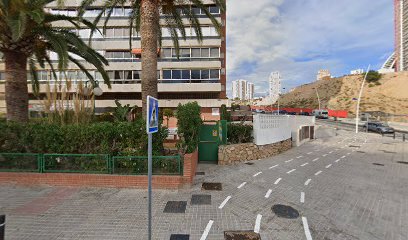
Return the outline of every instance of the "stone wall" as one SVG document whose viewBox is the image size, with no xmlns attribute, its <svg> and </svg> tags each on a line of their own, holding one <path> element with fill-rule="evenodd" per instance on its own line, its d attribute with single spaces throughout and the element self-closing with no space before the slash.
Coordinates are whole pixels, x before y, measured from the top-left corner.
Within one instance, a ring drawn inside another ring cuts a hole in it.
<svg viewBox="0 0 408 240">
<path fill-rule="evenodd" d="M 219 165 L 230 165 L 236 162 L 243 162 L 251 160 L 256 160 L 270 157 L 281 153 L 288 150 L 292 147 L 292 143 L 291 139 L 288 139 L 277 143 L 260 146 L 258 146 L 253 143 L 249 143 L 228 145 L 219 146 L 218 157 L 219 157 L 218 162 Z"/>
</svg>

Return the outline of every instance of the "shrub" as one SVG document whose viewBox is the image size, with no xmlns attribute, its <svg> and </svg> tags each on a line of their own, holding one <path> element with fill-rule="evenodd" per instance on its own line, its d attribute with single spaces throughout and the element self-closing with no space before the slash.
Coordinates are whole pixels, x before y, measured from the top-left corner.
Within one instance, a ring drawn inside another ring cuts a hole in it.
<svg viewBox="0 0 408 240">
<path fill-rule="evenodd" d="M 42 153 L 91 154 L 131 155 L 136 156 L 147 156 L 147 136 L 144 122 L 141 118 L 133 122 L 122 122 L 114 123 L 106 122 L 76 125 L 62 125 L 51 123 L 35 123 L 23 124 L 8 122 L 0 122 L 0 152 Z M 167 128 L 159 128 L 159 132 L 154 135 L 153 142 L 153 155 L 162 155 L 163 149 L 163 142 L 167 135 Z"/>
<path fill-rule="evenodd" d="M 251 125 L 229 123 L 227 129 L 228 143 L 233 144 L 245 143 L 249 143 L 253 141 L 252 130 L 253 132 L 253 126 Z"/>
<path fill-rule="evenodd" d="M 221 120 L 231 121 L 231 114 L 230 111 L 229 113 L 225 104 L 224 104 L 222 105 L 221 106 Z"/>
<path fill-rule="evenodd" d="M 373 83 L 379 81 L 381 79 L 382 75 L 376 71 L 372 70 L 367 73 L 366 81 L 370 83 Z"/>
<path fill-rule="evenodd" d="M 201 113 L 201 108 L 197 102 L 191 102 L 183 105 L 179 104 L 177 110 L 176 116 L 178 121 L 177 125 L 178 129 L 177 132 L 181 140 L 177 143 L 178 150 L 182 153 L 192 153 L 197 149 L 199 140 L 199 134 L 200 128 L 202 124 Z"/>
</svg>

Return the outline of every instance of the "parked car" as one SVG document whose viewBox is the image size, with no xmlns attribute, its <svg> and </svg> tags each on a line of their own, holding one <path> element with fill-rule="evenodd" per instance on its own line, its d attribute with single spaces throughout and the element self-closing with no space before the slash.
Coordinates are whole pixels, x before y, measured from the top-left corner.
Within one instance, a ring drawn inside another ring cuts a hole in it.
<svg viewBox="0 0 408 240">
<path fill-rule="evenodd" d="M 309 112 L 300 112 L 299 115 L 308 116 L 310 116 Z"/>
<path fill-rule="evenodd" d="M 312 111 L 312 116 L 313 114 L 316 118 L 323 119 L 327 119 L 329 118 L 328 111 L 323 109 L 316 109 Z"/>
<path fill-rule="evenodd" d="M 297 115 L 297 113 L 295 112 L 288 112 L 288 115 Z"/>
<path fill-rule="evenodd" d="M 286 115 L 289 113 L 285 110 L 280 110 L 278 111 L 276 110 L 271 113 L 274 115 Z"/>
<path fill-rule="evenodd" d="M 362 128 L 367 129 L 368 127 L 368 131 L 371 131 L 376 132 L 382 134 L 392 134 L 396 131 L 391 127 L 387 125 L 389 124 L 378 122 L 369 122 Z"/>
</svg>

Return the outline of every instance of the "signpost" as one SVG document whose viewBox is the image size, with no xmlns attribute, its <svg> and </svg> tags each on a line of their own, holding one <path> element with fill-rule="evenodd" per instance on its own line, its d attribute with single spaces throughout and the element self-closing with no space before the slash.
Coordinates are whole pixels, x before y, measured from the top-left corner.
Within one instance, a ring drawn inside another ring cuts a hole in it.
<svg viewBox="0 0 408 240">
<path fill-rule="evenodd" d="M 147 95 L 147 106 L 146 125 L 146 129 L 148 136 L 148 240 L 151 240 L 152 234 L 152 134 L 158 132 L 159 122 L 159 105 L 157 99 Z"/>
</svg>

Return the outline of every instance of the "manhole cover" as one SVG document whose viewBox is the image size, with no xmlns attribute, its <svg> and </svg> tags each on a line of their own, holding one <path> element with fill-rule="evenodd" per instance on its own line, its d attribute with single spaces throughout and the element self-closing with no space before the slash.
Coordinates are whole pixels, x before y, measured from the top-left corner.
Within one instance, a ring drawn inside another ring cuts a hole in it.
<svg viewBox="0 0 408 240">
<path fill-rule="evenodd" d="M 224 239 L 227 240 L 261 240 L 261 238 L 259 234 L 252 231 L 225 231 L 224 234 Z"/>
<path fill-rule="evenodd" d="M 254 163 L 250 162 L 248 162 L 244 164 L 248 165 L 254 165 Z"/>
<path fill-rule="evenodd" d="M 189 237 L 189 235 L 185 234 L 173 234 L 170 236 L 170 240 L 187 240 L 191 239 Z"/>
<path fill-rule="evenodd" d="M 373 165 L 380 166 L 384 166 L 384 164 L 376 163 L 372 163 Z"/>
<path fill-rule="evenodd" d="M 357 151 L 357 153 L 366 153 L 363 151 Z"/>
<path fill-rule="evenodd" d="M 185 213 L 186 209 L 187 203 L 186 201 L 168 201 L 163 212 L 166 213 Z"/>
<path fill-rule="evenodd" d="M 222 184 L 220 183 L 212 183 L 204 182 L 202 185 L 202 190 L 212 190 L 221 191 L 222 189 Z"/>
<path fill-rule="evenodd" d="M 360 148 L 362 146 L 354 145 L 349 145 L 349 147 L 354 148 Z"/>
<path fill-rule="evenodd" d="M 191 202 L 192 205 L 211 205 L 211 195 L 192 195 Z"/>
<path fill-rule="evenodd" d="M 196 175 L 205 175 L 205 172 L 196 172 Z"/>
<path fill-rule="evenodd" d="M 278 205 L 273 205 L 272 210 L 278 217 L 286 218 L 290 219 L 294 219 L 299 217 L 299 212 L 295 209 L 289 206 L 277 204 Z"/>
<path fill-rule="evenodd" d="M 402 161 L 397 161 L 397 163 L 404 164 L 408 164 L 408 162 Z"/>
</svg>

